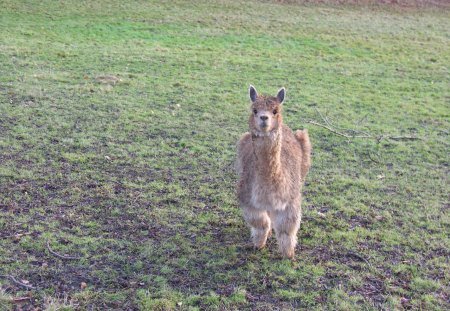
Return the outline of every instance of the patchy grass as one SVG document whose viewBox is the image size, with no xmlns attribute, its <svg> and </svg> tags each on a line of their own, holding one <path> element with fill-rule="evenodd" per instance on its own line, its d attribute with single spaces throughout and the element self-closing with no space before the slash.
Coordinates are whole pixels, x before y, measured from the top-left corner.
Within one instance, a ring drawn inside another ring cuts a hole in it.
<svg viewBox="0 0 450 311">
<path fill-rule="evenodd" d="M 410 309 L 438 310 L 449 308 L 449 268 L 448 160 L 450 32 L 449 12 L 427 9 L 389 12 L 388 8 L 334 7 L 247 1 L 103 2 L 3 1 L 0 16 L 0 270 L 0 310 L 13 308 L 20 302 L 22 308 L 183 310 L 376 309 Z M 235 198 L 235 143 L 245 130 L 248 110 L 247 89 L 249 82 L 268 94 L 283 86 L 287 88 L 285 120 L 292 128 L 309 127 L 314 150 L 313 165 L 304 193 L 304 220 L 300 231 L 296 262 L 279 259 L 273 237 L 264 251 L 247 249 L 249 237 Z M 414 136 L 422 139 L 407 141 L 344 138 L 308 123 L 309 119 L 324 123 L 325 118 L 340 128 L 348 128 L 377 135 Z M 31 291 L 5 275 L 34 287 Z"/>
</svg>

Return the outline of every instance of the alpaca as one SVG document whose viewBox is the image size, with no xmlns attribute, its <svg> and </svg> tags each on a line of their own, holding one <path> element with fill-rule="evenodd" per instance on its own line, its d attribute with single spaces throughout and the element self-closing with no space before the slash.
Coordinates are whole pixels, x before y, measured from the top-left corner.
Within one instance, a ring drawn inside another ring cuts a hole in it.
<svg viewBox="0 0 450 311">
<path fill-rule="evenodd" d="M 238 155 L 237 168 L 240 179 L 238 186 L 238 197 L 240 205 L 243 210 L 244 218 L 251 229 L 252 241 L 254 246 L 259 249 L 264 247 L 267 239 L 274 228 L 280 252 L 284 257 L 293 258 L 297 241 L 297 233 L 299 229 L 301 220 L 301 188 L 311 164 L 310 156 L 311 152 L 311 146 L 307 130 L 298 130 L 294 133 L 291 129 L 282 123 L 282 106 L 285 96 L 285 89 L 281 88 L 275 97 L 258 95 L 254 87 L 250 86 L 249 93 L 251 101 L 251 114 L 249 118 L 250 131 L 242 135 L 238 143 Z"/>
</svg>

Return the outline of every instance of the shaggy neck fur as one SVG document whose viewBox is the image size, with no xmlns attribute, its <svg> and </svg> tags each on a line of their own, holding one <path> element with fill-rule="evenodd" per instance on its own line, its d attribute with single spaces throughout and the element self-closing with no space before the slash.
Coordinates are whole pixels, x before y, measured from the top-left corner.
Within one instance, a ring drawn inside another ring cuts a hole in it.
<svg viewBox="0 0 450 311">
<path fill-rule="evenodd" d="M 275 129 L 267 133 L 263 133 L 256 131 L 252 131 L 253 148 L 254 150 L 257 166 L 257 174 L 264 178 L 270 178 L 271 180 L 278 179 L 281 175 L 281 163 L 280 159 L 281 153 L 282 131 L 281 126 L 277 129 Z"/>
</svg>

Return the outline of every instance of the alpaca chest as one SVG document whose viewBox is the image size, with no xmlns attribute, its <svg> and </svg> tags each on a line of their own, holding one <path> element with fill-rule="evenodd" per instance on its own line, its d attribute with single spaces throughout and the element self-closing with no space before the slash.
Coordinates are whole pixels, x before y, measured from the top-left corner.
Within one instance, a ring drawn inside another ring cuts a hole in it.
<svg viewBox="0 0 450 311">
<path fill-rule="evenodd" d="M 268 181 L 264 181 L 256 179 L 252 186 L 251 195 L 251 202 L 254 207 L 259 209 L 268 210 L 284 210 L 288 203 L 288 199 L 286 193 L 286 187 L 279 183 Z"/>
</svg>

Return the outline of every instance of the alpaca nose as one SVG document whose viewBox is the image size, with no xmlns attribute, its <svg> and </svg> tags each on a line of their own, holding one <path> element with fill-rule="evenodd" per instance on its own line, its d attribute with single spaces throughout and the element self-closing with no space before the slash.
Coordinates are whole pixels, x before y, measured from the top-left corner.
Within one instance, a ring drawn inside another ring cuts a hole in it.
<svg viewBox="0 0 450 311">
<path fill-rule="evenodd" d="M 268 116 L 260 116 L 260 119 L 264 121 L 266 121 L 268 118 Z"/>
</svg>

